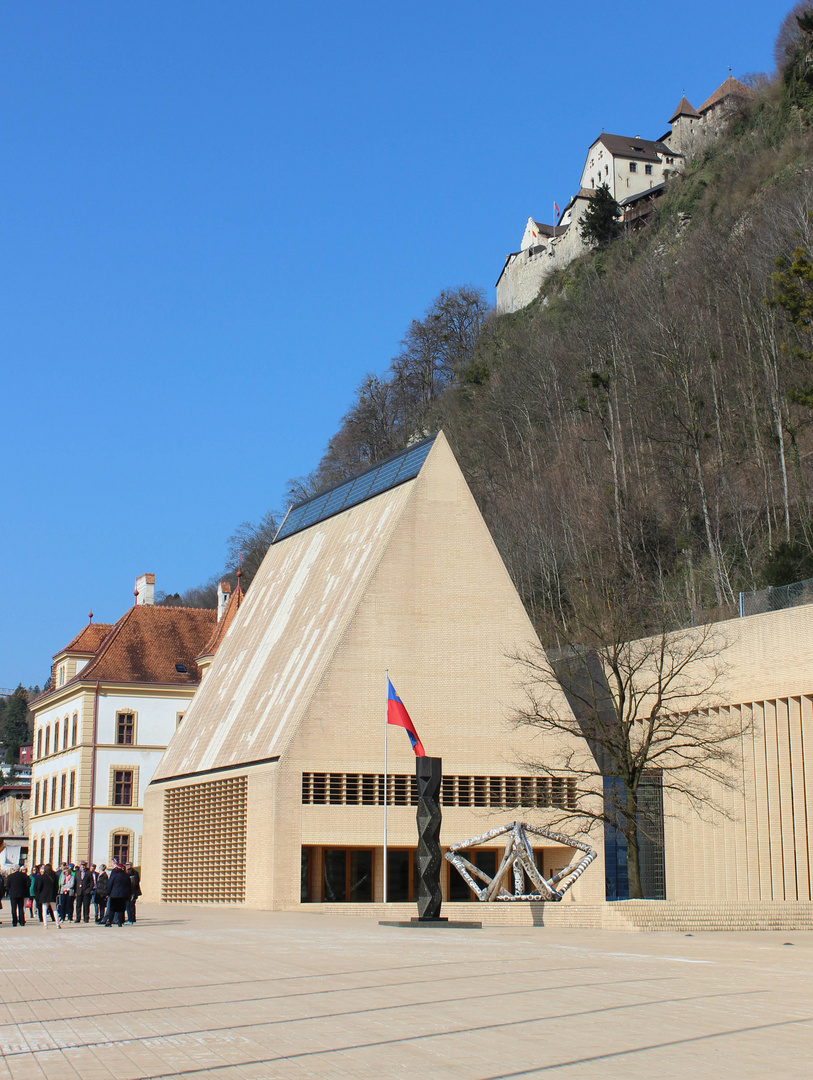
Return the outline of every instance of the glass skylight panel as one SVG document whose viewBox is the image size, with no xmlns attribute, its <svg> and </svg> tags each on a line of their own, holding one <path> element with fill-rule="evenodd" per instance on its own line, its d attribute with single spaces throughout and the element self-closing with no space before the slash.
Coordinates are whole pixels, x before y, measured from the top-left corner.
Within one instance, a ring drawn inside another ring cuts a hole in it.
<svg viewBox="0 0 813 1080">
<path fill-rule="evenodd" d="M 387 490 L 416 476 L 420 470 L 432 446 L 435 436 L 397 454 L 331 490 L 320 494 L 293 507 L 289 512 L 275 538 L 276 542 Z"/>
</svg>

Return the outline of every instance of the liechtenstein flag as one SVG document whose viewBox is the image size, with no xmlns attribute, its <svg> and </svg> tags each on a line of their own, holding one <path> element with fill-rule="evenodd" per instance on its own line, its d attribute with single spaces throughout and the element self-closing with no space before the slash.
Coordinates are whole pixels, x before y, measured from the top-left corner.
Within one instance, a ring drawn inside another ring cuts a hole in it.
<svg viewBox="0 0 813 1080">
<path fill-rule="evenodd" d="M 406 731 L 416 756 L 426 756 L 425 751 L 415 728 L 403 703 L 396 693 L 391 681 L 388 679 L 387 723 L 403 727 Z"/>
</svg>

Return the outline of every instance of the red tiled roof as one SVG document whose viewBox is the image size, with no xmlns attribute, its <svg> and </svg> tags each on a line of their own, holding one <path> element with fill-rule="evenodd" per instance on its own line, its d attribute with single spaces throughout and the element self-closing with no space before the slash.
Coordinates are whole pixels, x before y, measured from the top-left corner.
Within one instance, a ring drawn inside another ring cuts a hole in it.
<svg viewBox="0 0 813 1080">
<path fill-rule="evenodd" d="M 90 623 L 83 628 L 65 648 L 55 655 L 65 652 L 77 652 L 87 654 L 92 654 L 96 652 L 106 637 L 113 628 L 113 624 L 94 624 Z"/>
<path fill-rule="evenodd" d="M 237 588 L 226 606 L 222 619 L 217 623 L 214 631 L 197 658 L 201 659 L 214 656 L 236 614 L 244 595 L 239 582 Z"/>
<path fill-rule="evenodd" d="M 730 75 L 700 107 L 699 112 L 702 114 L 714 105 L 729 97 L 737 97 L 744 98 L 752 96 L 753 92 L 744 84 Z"/>
<path fill-rule="evenodd" d="M 184 685 L 197 684 L 200 680 L 200 673 L 195 660 L 211 634 L 216 621 L 216 612 L 212 610 L 143 605 L 135 605 L 116 623 L 112 632 L 94 657 L 78 675 L 77 679 L 110 682 L 154 683 Z M 176 671 L 176 664 L 185 667 L 186 671 Z"/>
</svg>

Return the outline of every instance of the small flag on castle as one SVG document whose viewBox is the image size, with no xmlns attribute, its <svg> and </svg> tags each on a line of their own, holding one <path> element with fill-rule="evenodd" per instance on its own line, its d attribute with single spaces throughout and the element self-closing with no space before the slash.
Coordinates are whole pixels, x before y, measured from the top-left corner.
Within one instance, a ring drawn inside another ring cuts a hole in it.
<svg viewBox="0 0 813 1080">
<path fill-rule="evenodd" d="M 560 213 L 560 209 L 556 202 L 554 200 L 554 221 L 556 222 Z"/>
</svg>

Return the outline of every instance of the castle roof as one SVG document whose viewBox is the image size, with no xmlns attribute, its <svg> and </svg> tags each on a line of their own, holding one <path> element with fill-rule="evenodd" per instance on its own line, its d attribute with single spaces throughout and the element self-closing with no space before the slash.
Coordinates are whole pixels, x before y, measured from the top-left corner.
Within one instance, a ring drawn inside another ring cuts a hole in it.
<svg viewBox="0 0 813 1080">
<path fill-rule="evenodd" d="M 715 105 L 727 98 L 733 97 L 746 98 L 752 96 L 753 92 L 744 84 L 730 75 L 713 93 L 701 106 L 699 112 L 702 114 Z"/>
<path fill-rule="evenodd" d="M 700 114 L 683 95 L 668 123 L 672 124 L 679 116 L 687 116 L 695 118 L 699 118 Z"/>
<path fill-rule="evenodd" d="M 593 145 L 600 141 L 613 156 L 658 163 L 660 154 L 674 155 L 675 151 L 669 149 L 663 142 L 647 140 L 635 137 L 621 136 L 603 132 Z"/>
</svg>

